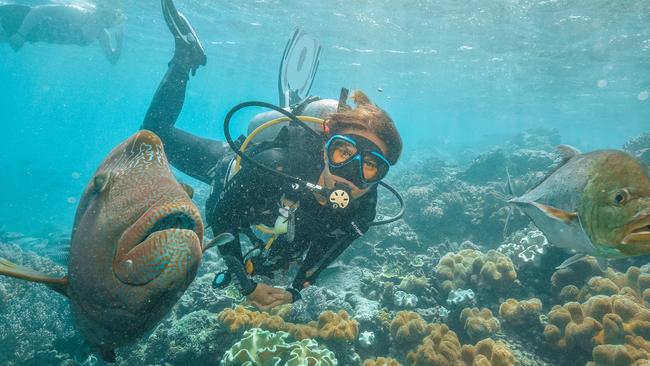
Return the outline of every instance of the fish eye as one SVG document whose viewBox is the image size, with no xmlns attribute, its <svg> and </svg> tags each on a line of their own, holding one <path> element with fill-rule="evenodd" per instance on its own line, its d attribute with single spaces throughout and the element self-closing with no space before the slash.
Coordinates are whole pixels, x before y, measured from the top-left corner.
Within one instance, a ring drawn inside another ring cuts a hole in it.
<svg viewBox="0 0 650 366">
<path fill-rule="evenodd" d="M 617 192 L 614 197 L 614 202 L 617 206 L 621 206 L 625 204 L 628 201 L 629 197 L 629 192 L 625 189 L 622 190 Z"/>
</svg>

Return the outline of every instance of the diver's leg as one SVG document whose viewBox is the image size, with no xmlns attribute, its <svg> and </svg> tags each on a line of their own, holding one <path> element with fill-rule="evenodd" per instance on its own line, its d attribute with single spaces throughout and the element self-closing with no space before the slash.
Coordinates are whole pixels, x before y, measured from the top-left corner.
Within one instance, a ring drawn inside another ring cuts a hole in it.
<svg viewBox="0 0 650 366">
<path fill-rule="evenodd" d="M 146 115 L 141 128 L 150 130 L 158 134 L 163 141 L 168 158 L 174 166 L 187 174 L 207 183 L 212 183 L 208 173 L 227 150 L 226 145 L 218 141 L 202 138 L 178 129 L 174 125 L 183 107 L 190 71 L 195 72 L 198 67 L 206 63 L 206 58 L 197 36 L 185 17 L 176 11 L 171 0 L 162 0 L 164 14 L 169 28 L 175 39 L 175 52 L 168 69 L 155 94 Z"/>
</svg>

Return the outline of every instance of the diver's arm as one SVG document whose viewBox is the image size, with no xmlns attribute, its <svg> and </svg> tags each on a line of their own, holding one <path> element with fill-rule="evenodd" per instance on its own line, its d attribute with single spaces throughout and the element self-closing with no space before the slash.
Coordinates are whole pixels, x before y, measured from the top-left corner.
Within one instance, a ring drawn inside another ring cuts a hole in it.
<svg viewBox="0 0 650 366">
<path fill-rule="evenodd" d="M 113 44 L 113 40 L 110 31 L 104 28 L 100 35 L 99 39 L 99 43 L 105 56 L 111 64 L 116 64 L 121 55 L 122 48 L 123 42 L 123 32 L 121 27 L 116 30 L 115 36 L 115 44 Z"/>
<path fill-rule="evenodd" d="M 163 142 L 169 161 L 174 167 L 195 178 L 206 183 L 211 184 L 211 178 L 208 173 L 223 156 L 227 149 L 222 142 L 199 137 L 174 127 L 176 121 L 180 113 L 184 103 L 187 82 L 189 78 L 189 67 L 172 62 L 168 70 L 156 91 L 146 115 L 141 128 L 149 130 L 159 135 Z"/>
<path fill-rule="evenodd" d="M 314 283 L 322 271 L 330 265 L 344 250 L 348 248 L 353 241 L 360 236 L 355 233 L 348 233 L 343 237 L 339 238 L 336 242 L 329 245 L 326 243 L 312 243 L 302 264 L 291 285 L 287 290 L 292 292 L 294 296 L 294 301 L 297 300 L 295 293 L 292 289 L 298 292 Z M 323 250 L 323 248 L 331 248 L 331 250 Z"/>
</svg>

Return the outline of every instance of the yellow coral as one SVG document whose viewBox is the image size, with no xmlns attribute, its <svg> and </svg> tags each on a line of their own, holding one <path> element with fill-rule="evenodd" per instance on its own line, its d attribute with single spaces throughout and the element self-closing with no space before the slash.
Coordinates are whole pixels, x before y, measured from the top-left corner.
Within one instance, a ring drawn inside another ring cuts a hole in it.
<svg viewBox="0 0 650 366">
<path fill-rule="evenodd" d="M 408 353 L 407 357 L 412 366 L 428 366 L 432 365 L 443 366 L 456 366 L 460 358 L 460 353 L 461 347 L 457 335 L 444 324 L 432 324 L 431 332 L 415 350 Z"/>
<path fill-rule="evenodd" d="M 485 338 L 497 332 L 500 328 L 500 324 L 489 309 L 466 308 L 461 311 L 460 319 L 463 324 L 465 330 L 471 339 L 480 339 Z"/>
<path fill-rule="evenodd" d="M 331 311 L 326 311 L 320 314 L 317 327 L 319 331 L 319 337 L 323 339 L 327 339 L 345 342 L 348 341 L 353 341 L 357 339 L 358 335 L 358 322 L 350 318 L 348 313 L 344 310 L 340 310 L 337 314 Z"/>
<path fill-rule="evenodd" d="M 446 295 L 454 289 L 471 287 L 476 290 L 483 289 L 487 289 L 499 292 L 504 292 L 511 288 L 512 284 L 516 281 L 517 275 L 512 261 L 506 256 L 494 250 L 490 250 L 485 254 L 479 251 L 471 249 L 465 249 L 455 253 L 449 253 L 443 256 L 436 267 L 436 275 L 440 284 L 440 290 Z"/>
<path fill-rule="evenodd" d="M 517 361 L 512 353 L 506 345 L 500 342 L 496 342 L 489 338 L 487 338 L 480 341 L 474 346 L 464 345 L 461 350 L 462 366 L 512 366 L 517 365 Z"/>
<path fill-rule="evenodd" d="M 530 326 L 532 324 L 539 324 L 539 318 L 542 308 L 542 304 L 539 299 L 535 298 L 528 300 L 517 301 L 517 300 L 510 298 L 500 305 L 499 314 L 504 320 L 506 325 L 517 328 L 526 327 Z"/>
<path fill-rule="evenodd" d="M 390 332 L 393 342 L 398 345 L 406 347 L 408 349 L 420 343 L 423 338 L 431 332 L 432 326 L 426 323 L 419 314 L 409 311 L 399 311 L 396 315 L 390 325 Z"/>
<path fill-rule="evenodd" d="M 342 309 L 338 314 L 327 310 L 321 314 L 318 322 L 311 322 L 305 325 L 285 322 L 283 319 L 276 315 L 248 310 L 241 306 L 238 306 L 234 309 L 226 309 L 219 313 L 218 318 L 222 323 L 229 327 L 231 332 L 236 332 L 242 329 L 248 329 L 256 327 L 272 331 L 286 331 L 298 339 L 313 338 L 318 337 L 325 340 L 348 342 L 356 340 L 358 336 L 358 322 L 350 318 L 348 313 Z"/>
<path fill-rule="evenodd" d="M 397 360 L 390 358 L 379 357 L 375 359 L 369 359 L 364 361 L 363 366 L 401 366 L 401 365 Z"/>
</svg>

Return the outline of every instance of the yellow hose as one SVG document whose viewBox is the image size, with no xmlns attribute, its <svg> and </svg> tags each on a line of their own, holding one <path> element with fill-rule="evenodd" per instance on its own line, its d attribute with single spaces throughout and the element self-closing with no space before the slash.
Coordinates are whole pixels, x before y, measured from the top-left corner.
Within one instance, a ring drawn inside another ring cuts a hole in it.
<svg viewBox="0 0 650 366">
<path fill-rule="evenodd" d="M 286 122 L 290 120 L 287 116 L 281 117 L 265 122 L 254 130 L 246 139 L 242 144 L 240 148 L 240 152 L 244 152 L 249 144 L 256 135 L 265 129 L 274 125 L 281 123 Z M 324 122 L 324 120 L 319 118 L 308 116 L 297 116 L 297 118 L 304 122 L 308 122 L 322 125 Z M 237 156 L 235 165 L 234 169 L 235 169 L 234 173 L 238 172 L 240 168 L 241 164 L 241 157 Z"/>
</svg>

